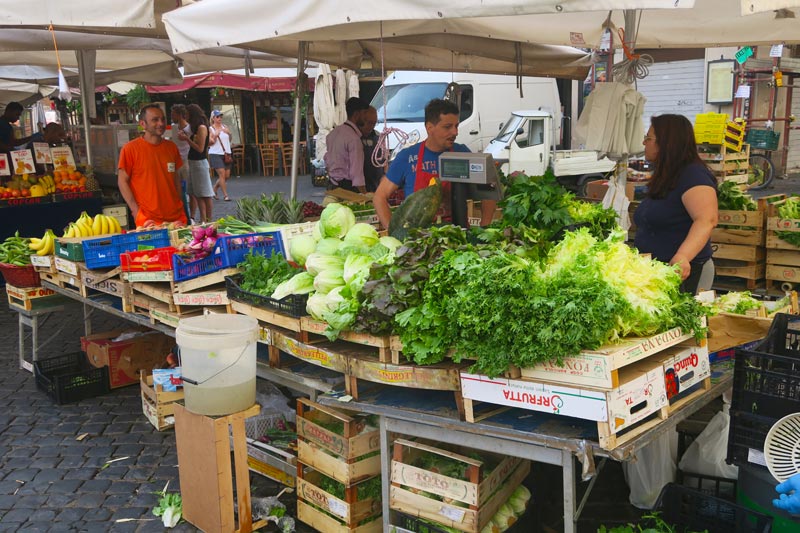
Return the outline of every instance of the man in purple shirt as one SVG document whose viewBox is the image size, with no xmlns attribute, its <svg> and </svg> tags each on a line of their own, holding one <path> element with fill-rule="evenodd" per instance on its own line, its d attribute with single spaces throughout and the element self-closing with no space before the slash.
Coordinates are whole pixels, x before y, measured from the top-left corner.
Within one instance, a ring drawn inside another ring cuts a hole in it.
<svg viewBox="0 0 800 533">
<path fill-rule="evenodd" d="M 357 124 L 359 117 L 369 106 L 365 101 L 357 97 L 346 100 L 347 121 L 333 129 L 326 138 L 327 149 L 324 159 L 329 179 L 329 189 L 338 187 L 356 192 L 366 193 L 364 170 L 364 151 L 361 139 L 361 132 Z"/>
</svg>

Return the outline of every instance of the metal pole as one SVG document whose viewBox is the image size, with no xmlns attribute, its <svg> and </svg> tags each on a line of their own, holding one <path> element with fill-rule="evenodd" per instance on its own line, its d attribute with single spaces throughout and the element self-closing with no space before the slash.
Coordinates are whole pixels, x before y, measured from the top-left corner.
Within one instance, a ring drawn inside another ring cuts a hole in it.
<svg viewBox="0 0 800 533">
<path fill-rule="evenodd" d="M 301 131 L 300 125 L 301 121 L 301 111 L 300 107 L 302 99 L 302 93 L 305 89 L 301 83 L 303 77 L 306 52 L 307 48 L 307 42 L 301 40 L 298 47 L 297 70 L 297 81 L 295 89 L 294 116 L 291 180 L 290 199 L 295 199 L 297 195 L 297 186 L 299 151 L 299 147 Z"/>
<path fill-rule="evenodd" d="M 85 87 L 82 82 L 80 87 L 81 97 L 82 117 L 83 119 L 85 144 L 87 164 L 93 167 L 93 160 L 90 137 L 89 101 L 94 106 L 94 87 Z M 77 59 L 79 72 L 83 73 L 85 68 L 84 57 L 82 53 L 77 53 Z M 82 75 L 81 80 L 86 79 Z"/>
</svg>

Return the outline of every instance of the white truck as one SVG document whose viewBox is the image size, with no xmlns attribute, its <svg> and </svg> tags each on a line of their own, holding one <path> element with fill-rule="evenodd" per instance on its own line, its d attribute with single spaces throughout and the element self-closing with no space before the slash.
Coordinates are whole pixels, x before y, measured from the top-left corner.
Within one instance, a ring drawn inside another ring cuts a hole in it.
<svg viewBox="0 0 800 533">
<path fill-rule="evenodd" d="M 370 104 L 378 110 L 378 132 L 384 128 L 384 97 L 386 104 L 386 125 L 411 135 L 414 143 L 425 139 L 424 108 L 431 99 L 444 97 L 450 83 L 456 83 L 460 92 L 458 100 L 460 105 L 459 132 L 456 142 L 467 145 L 473 152 L 482 152 L 508 119 L 510 113 L 516 109 L 544 109 L 556 116 L 556 139 L 560 138 L 561 106 L 555 78 L 522 77 L 523 97 L 513 76 L 491 75 L 468 73 L 397 71 L 388 76 L 384 82 L 384 87 L 375 94 Z M 389 135 L 389 149 L 395 149 L 397 142 L 395 137 Z"/>
<path fill-rule="evenodd" d="M 603 178 L 614 169 L 615 163 L 607 158 L 598 158 L 598 152 L 590 150 L 556 150 L 558 130 L 551 113 L 545 110 L 513 111 L 500 132 L 483 151 L 490 154 L 506 175 L 512 172 L 519 171 L 529 175 L 542 175 L 549 166 L 561 184 L 581 194 L 585 193 L 585 185 L 590 181 Z"/>
</svg>

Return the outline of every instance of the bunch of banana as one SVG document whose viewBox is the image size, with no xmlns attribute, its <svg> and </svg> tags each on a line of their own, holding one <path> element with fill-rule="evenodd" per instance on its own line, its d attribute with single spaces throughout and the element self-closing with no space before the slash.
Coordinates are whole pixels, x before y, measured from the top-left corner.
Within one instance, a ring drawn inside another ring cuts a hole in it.
<svg viewBox="0 0 800 533">
<path fill-rule="evenodd" d="M 121 233 L 121 227 L 116 218 L 100 214 L 97 215 L 93 218 L 84 211 L 77 221 L 69 224 L 64 233 L 64 237 L 70 237 L 81 238 L 107 234 L 112 234 Z"/>
<path fill-rule="evenodd" d="M 55 247 L 55 242 L 56 236 L 51 229 L 47 229 L 42 239 L 35 238 L 31 238 L 29 246 L 31 250 L 35 251 L 38 256 L 54 255 Z"/>
<path fill-rule="evenodd" d="M 56 187 L 54 179 L 50 174 L 43 176 L 39 178 L 39 182 L 44 188 L 46 193 L 56 193 Z"/>
</svg>

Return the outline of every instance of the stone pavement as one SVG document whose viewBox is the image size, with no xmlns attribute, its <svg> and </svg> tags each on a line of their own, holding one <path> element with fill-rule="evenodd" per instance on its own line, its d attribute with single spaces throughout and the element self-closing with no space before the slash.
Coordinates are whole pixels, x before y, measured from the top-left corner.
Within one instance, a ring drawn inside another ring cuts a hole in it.
<svg viewBox="0 0 800 533">
<path fill-rule="evenodd" d="M 157 432 L 142 414 L 139 389 L 135 386 L 118 389 L 107 395 L 59 407 L 36 388 L 33 375 L 17 367 L 17 315 L 3 303 L 0 307 L 0 324 L 8 339 L 0 345 L 0 532 L 164 532 L 162 522 L 150 513 L 158 498 L 157 494 L 169 481 L 169 490 L 179 490 L 176 447 L 174 431 Z M 82 309 L 77 303 L 71 303 L 58 316 L 52 315 L 41 331 L 42 343 L 53 332 L 63 328 L 58 336 L 44 348 L 41 359 L 81 350 L 79 340 L 83 332 Z M 96 313 L 93 322 L 94 331 L 104 331 L 124 326 L 124 322 L 110 315 Z M 192 526 L 185 523 L 170 531 L 198 531 Z M 138 519 L 130 522 L 115 522 L 127 518 Z M 84 433 L 89 435 L 81 441 L 75 439 Z"/>
</svg>

